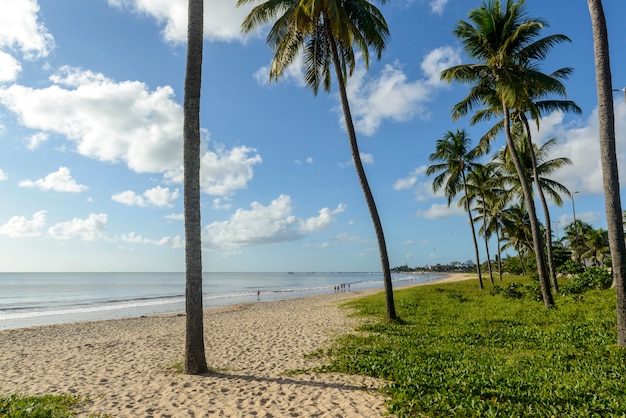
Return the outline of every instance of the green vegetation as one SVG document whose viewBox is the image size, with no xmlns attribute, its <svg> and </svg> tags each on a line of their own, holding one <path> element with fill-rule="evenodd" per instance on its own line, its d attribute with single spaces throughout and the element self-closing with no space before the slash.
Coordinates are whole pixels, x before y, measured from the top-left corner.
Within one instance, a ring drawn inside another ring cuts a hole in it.
<svg viewBox="0 0 626 418">
<path fill-rule="evenodd" d="M 401 417 L 430 416 L 496 416 L 535 417 L 626 416 L 626 349 L 616 346 L 615 290 L 590 290 L 572 295 L 557 296 L 557 308 L 542 310 L 541 294 L 538 284 L 519 276 L 505 278 L 496 291 L 480 291 L 474 280 L 455 283 L 416 287 L 396 292 L 396 304 L 401 323 L 385 322 L 385 306 L 382 293 L 350 302 L 346 305 L 357 310 L 357 314 L 372 319 L 359 328 L 359 333 L 342 337 L 328 353 L 330 364 L 322 370 L 362 374 L 384 379 L 389 382 L 384 390 L 390 396 L 389 411 Z M 564 285 L 581 283 L 575 280 L 562 280 Z"/>
<path fill-rule="evenodd" d="M 9 397 L 0 397 L 0 418 L 18 418 L 22 417 L 35 418 L 66 418 L 74 417 L 74 408 L 80 403 L 80 399 L 76 396 L 64 395 L 57 396 L 51 395 L 24 397 L 15 394 Z"/>
</svg>

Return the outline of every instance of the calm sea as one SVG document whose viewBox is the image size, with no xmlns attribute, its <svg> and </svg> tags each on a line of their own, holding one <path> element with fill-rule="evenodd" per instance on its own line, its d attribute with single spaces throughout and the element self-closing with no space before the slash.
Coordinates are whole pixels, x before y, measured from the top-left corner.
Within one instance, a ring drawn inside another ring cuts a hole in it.
<svg viewBox="0 0 626 418">
<path fill-rule="evenodd" d="M 111 319 L 184 312 L 185 273 L 0 273 L 0 330 L 70 322 Z M 336 292 L 339 285 L 345 285 L 339 291 L 351 291 L 383 287 L 382 273 L 203 273 L 204 308 L 208 308 L 247 302 L 280 300 Z M 394 286 L 425 283 L 442 277 L 436 274 L 397 274 L 392 276 Z"/>
</svg>

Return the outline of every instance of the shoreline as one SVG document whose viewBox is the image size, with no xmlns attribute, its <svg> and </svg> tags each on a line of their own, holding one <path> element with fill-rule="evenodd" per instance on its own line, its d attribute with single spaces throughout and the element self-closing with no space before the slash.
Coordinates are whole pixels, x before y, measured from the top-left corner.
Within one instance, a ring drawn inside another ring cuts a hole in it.
<svg viewBox="0 0 626 418">
<path fill-rule="evenodd" d="M 75 322 L 108 320 L 147 316 L 184 313 L 185 307 L 184 294 L 172 294 L 172 277 L 167 273 L 156 278 L 156 287 L 153 292 L 144 290 L 139 292 L 132 289 L 138 288 L 145 289 L 150 286 L 150 273 L 140 273 L 136 276 L 116 273 L 112 275 L 106 274 L 100 279 L 113 283 L 102 287 L 103 293 L 92 293 L 89 284 L 93 279 L 90 275 L 71 278 L 79 280 L 78 287 L 72 290 L 73 299 L 53 289 L 49 296 L 39 290 L 35 290 L 31 302 L 33 306 L 28 306 L 24 301 L 32 282 L 26 281 L 25 294 L 15 293 L 15 290 L 9 290 L 8 306 L 0 307 L 0 330 L 33 327 Z M 364 273 L 299 273 L 288 277 L 286 273 L 276 276 L 272 273 L 261 273 L 251 276 L 255 279 L 267 279 L 256 288 L 248 276 L 234 275 L 212 277 L 204 288 L 203 302 L 206 309 L 243 303 L 289 299 L 354 290 L 377 289 L 383 287 L 382 274 Z M 406 274 L 393 273 L 394 287 L 416 282 L 431 281 L 443 275 L 440 273 Z M 128 289 L 121 293 L 110 292 L 116 283 Z M 180 276 L 175 290 L 184 291 L 184 276 Z M 231 286 L 223 282 L 229 278 L 235 279 L 239 286 Z M 62 278 L 59 287 L 69 286 L 71 281 Z M 45 305 L 46 297 L 53 302 L 49 305 Z M 11 296 L 16 300 L 21 302 L 11 304 Z M 315 277 L 309 281 L 309 275 Z M 295 281 L 290 277 L 297 277 Z"/>
<path fill-rule="evenodd" d="M 176 314 L 91 322 L 80 322 L 0 331 L 0 368 L 3 372 L 0 388 L 1 395 L 73 394 L 90 399 L 78 416 L 101 412 L 117 417 L 240 416 L 342 416 L 377 417 L 385 414 L 384 397 L 378 390 L 384 383 L 368 377 L 328 373 L 284 374 L 292 370 L 306 370 L 321 364 L 319 359 L 304 356 L 328 346 L 335 337 L 351 332 L 360 320 L 348 317 L 346 310 L 339 307 L 343 301 L 378 292 L 382 289 L 369 289 L 351 292 L 328 294 L 270 302 L 253 302 L 205 310 L 205 347 L 208 364 L 216 373 L 200 376 L 190 376 L 177 373 L 172 366 L 183 359 L 184 347 L 184 314 Z M 465 274 L 450 274 L 432 282 L 405 286 L 413 287 L 473 278 Z"/>
</svg>

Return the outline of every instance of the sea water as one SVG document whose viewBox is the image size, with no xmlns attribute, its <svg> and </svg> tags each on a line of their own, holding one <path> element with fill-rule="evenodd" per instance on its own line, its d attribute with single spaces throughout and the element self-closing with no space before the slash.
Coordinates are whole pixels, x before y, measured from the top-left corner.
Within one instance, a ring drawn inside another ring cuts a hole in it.
<svg viewBox="0 0 626 418">
<path fill-rule="evenodd" d="M 184 312 L 185 273 L 175 272 L 171 273 L 0 273 L 0 330 L 70 322 L 112 319 Z M 208 308 L 248 302 L 273 301 L 321 294 L 377 288 L 383 288 L 382 273 L 203 273 L 203 307 Z M 441 277 L 437 274 L 393 274 L 392 279 L 394 286 L 425 283 Z"/>
</svg>

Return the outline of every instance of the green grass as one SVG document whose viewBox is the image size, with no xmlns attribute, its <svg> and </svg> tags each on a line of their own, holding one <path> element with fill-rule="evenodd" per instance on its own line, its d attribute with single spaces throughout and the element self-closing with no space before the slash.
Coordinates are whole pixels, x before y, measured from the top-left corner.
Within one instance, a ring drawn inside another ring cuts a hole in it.
<svg viewBox="0 0 626 418">
<path fill-rule="evenodd" d="M 54 395 L 34 396 L 24 397 L 15 394 L 9 397 L 0 397 L 0 418 L 19 418 L 23 417 L 34 418 L 69 418 L 74 417 L 74 409 L 80 402 L 78 397 L 66 395 Z"/>
<path fill-rule="evenodd" d="M 360 315 L 373 318 L 354 335 L 343 336 L 328 353 L 330 364 L 321 370 L 363 374 L 388 380 L 385 392 L 390 396 L 389 411 L 401 417 L 430 416 L 493 417 L 626 417 L 626 350 L 616 346 L 615 294 L 613 290 L 592 291 L 576 296 L 556 296 L 556 309 L 547 310 L 538 302 L 529 297 L 511 298 L 502 293 L 478 290 L 477 280 L 417 287 L 395 292 L 396 310 L 401 319 L 400 323 L 392 324 L 385 321 L 384 295 L 380 294 L 356 300 L 346 304 Z M 506 287 L 512 282 L 530 285 L 528 278 L 508 278 L 501 286 Z"/>
</svg>

